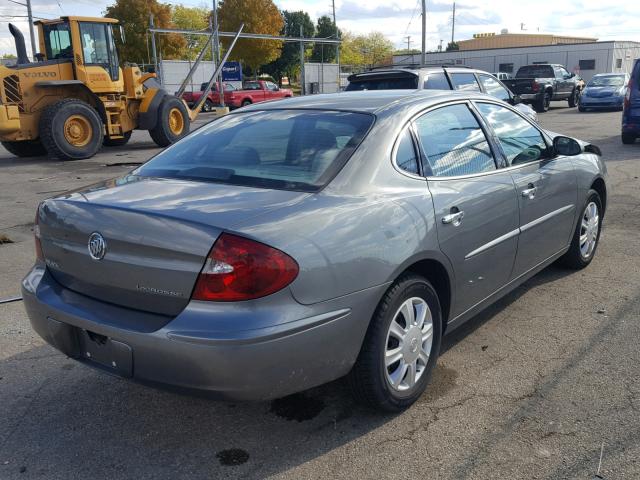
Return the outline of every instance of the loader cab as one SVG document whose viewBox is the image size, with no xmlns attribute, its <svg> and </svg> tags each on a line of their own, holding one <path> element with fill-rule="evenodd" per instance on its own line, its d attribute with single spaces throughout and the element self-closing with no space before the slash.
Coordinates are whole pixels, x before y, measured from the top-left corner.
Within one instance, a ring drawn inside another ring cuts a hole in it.
<svg viewBox="0 0 640 480">
<path fill-rule="evenodd" d="M 118 53 L 116 47 L 113 28 L 118 22 L 113 19 L 105 18 L 101 19 L 81 17 L 64 17 L 55 21 L 44 21 L 36 22 L 40 30 L 40 46 L 46 61 L 63 61 L 68 60 L 74 63 L 77 79 L 81 80 L 93 90 L 94 86 L 99 91 L 105 88 L 109 90 L 113 83 L 120 81 L 122 74 L 119 67 Z"/>
</svg>

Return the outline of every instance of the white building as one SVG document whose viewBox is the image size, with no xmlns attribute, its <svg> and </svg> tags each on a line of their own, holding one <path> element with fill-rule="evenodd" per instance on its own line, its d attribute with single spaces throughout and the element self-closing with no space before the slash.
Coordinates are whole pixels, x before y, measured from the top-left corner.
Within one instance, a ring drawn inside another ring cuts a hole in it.
<svg viewBox="0 0 640 480">
<path fill-rule="evenodd" d="M 490 72 L 505 72 L 515 75 L 519 67 L 530 64 L 541 63 L 563 64 L 569 71 L 578 74 L 588 82 L 595 74 L 613 72 L 630 73 L 633 67 L 634 59 L 640 58 L 640 42 L 624 41 L 603 41 L 590 43 L 504 48 L 428 53 L 426 57 L 426 65 L 462 65 Z M 420 64 L 420 54 L 413 55 L 394 55 L 394 66 L 411 65 Z"/>
</svg>

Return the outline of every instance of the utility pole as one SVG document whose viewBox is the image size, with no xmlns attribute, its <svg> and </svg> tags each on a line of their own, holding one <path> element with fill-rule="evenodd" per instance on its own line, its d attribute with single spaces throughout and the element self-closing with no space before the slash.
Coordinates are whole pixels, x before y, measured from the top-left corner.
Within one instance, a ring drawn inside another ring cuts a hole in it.
<svg viewBox="0 0 640 480">
<path fill-rule="evenodd" d="M 405 37 L 407 42 L 407 53 L 411 52 L 410 51 L 411 37 L 410 35 L 409 35 Z"/>
<path fill-rule="evenodd" d="M 31 4 L 31 0 L 26 0 L 26 3 L 22 3 L 15 0 L 9 0 L 13 3 L 23 6 L 27 8 L 27 14 L 29 26 L 32 51 L 32 57 L 35 61 L 35 56 L 37 52 L 35 42 L 35 35 L 33 25 L 33 20 Z"/>
<path fill-rule="evenodd" d="M 451 42 L 452 44 L 455 43 L 455 39 L 454 41 L 455 35 L 455 23 L 456 7 L 455 0 L 453 3 L 453 7 L 452 26 L 452 35 Z"/>
<path fill-rule="evenodd" d="M 35 58 L 36 53 L 35 38 L 32 11 L 31 4 L 31 0 L 26 0 L 27 12 L 29 24 L 30 34 L 31 40 L 32 54 L 34 60 Z"/>
<path fill-rule="evenodd" d="M 421 61 L 421 66 L 426 66 L 426 0 L 422 0 L 422 38 Z"/>
<path fill-rule="evenodd" d="M 306 94 L 305 81 L 305 70 L 304 65 L 305 61 L 304 54 L 304 42 L 302 39 L 304 36 L 303 28 L 300 24 L 300 39 L 301 37 L 300 46 L 300 67 L 301 93 L 303 96 Z"/>
<path fill-rule="evenodd" d="M 338 85 L 337 86 L 337 91 L 340 91 L 341 74 L 340 69 L 340 44 L 336 44 L 336 60 L 338 73 L 337 78 Z M 339 31 L 337 26 L 336 19 L 335 0 L 332 0 L 332 7 L 333 19 L 335 30 L 335 34 L 336 40 L 339 40 Z"/>
</svg>

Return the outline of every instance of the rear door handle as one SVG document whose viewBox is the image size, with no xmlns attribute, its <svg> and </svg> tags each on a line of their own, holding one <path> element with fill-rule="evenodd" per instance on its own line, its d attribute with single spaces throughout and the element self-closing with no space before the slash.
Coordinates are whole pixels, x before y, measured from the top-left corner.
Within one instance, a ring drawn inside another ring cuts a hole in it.
<svg viewBox="0 0 640 480">
<path fill-rule="evenodd" d="M 462 220 L 464 216 L 464 211 L 457 211 L 459 212 L 449 214 L 442 217 L 442 223 L 445 224 L 453 224 L 453 226 L 457 226 L 460 225 Z"/>
<path fill-rule="evenodd" d="M 535 199 L 536 190 L 537 192 L 537 187 L 533 186 L 530 186 L 530 187 L 526 189 L 521 191 L 522 196 L 531 200 Z"/>
</svg>

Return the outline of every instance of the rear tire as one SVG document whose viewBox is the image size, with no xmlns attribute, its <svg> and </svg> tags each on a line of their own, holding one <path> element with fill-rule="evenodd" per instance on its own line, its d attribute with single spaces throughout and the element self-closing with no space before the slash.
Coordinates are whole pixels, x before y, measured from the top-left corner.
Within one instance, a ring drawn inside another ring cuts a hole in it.
<svg viewBox="0 0 640 480">
<path fill-rule="evenodd" d="M 209 99 L 207 99 L 204 103 L 202 107 L 202 111 L 205 112 L 210 112 L 214 109 L 214 105 L 212 101 Z"/>
<path fill-rule="evenodd" d="M 578 89 L 574 89 L 568 99 L 568 104 L 570 108 L 573 108 L 577 106 L 579 99 L 580 93 Z"/>
<path fill-rule="evenodd" d="M 548 111 L 550 107 L 551 96 L 550 93 L 546 92 L 543 97 L 538 100 L 534 103 L 534 109 L 539 113 L 543 113 Z"/>
<path fill-rule="evenodd" d="M 244 100 L 241 105 L 243 107 L 247 106 L 252 104 L 253 103 L 249 100 Z"/>
<path fill-rule="evenodd" d="M 104 126 L 96 110 L 90 105 L 80 100 L 74 99 L 63 99 L 47 107 L 42 114 L 39 123 L 39 132 L 41 141 L 49 156 L 63 160 L 75 160 L 89 158 L 95 155 L 103 144 Z"/>
<path fill-rule="evenodd" d="M 38 140 L 18 141 L 5 141 L 1 142 L 2 146 L 13 155 L 23 158 L 26 157 L 33 157 L 46 155 L 46 151 L 41 143 L 39 139 Z"/>
<path fill-rule="evenodd" d="M 590 190 L 576 227 L 569 250 L 557 261 L 565 267 L 573 269 L 582 269 L 589 265 L 595 255 L 599 240 L 601 230 L 603 214 L 601 198 L 595 190 Z"/>
<path fill-rule="evenodd" d="M 421 276 L 410 274 L 401 277 L 388 290 L 378 305 L 371 321 L 357 360 L 348 377 L 353 394 L 358 401 L 372 407 L 389 412 L 398 412 L 407 408 L 415 402 L 425 390 L 439 354 L 442 330 L 441 310 L 437 294 L 429 282 Z M 405 322 L 405 311 L 414 316 L 416 323 Z M 405 339 L 398 340 L 403 334 Z M 420 318 L 424 321 L 420 327 Z"/>
<path fill-rule="evenodd" d="M 587 109 L 585 107 L 581 106 L 578 107 L 579 112 L 586 112 Z"/>
<path fill-rule="evenodd" d="M 108 146 L 122 146 L 127 144 L 131 137 L 133 131 L 129 131 L 124 133 L 122 138 L 116 138 L 112 139 L 106 136 L 105 137 L 103 141 L 103 145 Z"/>
<path fill-rule="evenodd" d="M 622 143 L 627 145 L 632 144 L 634 144 L 636 139 L 636 135 L 632 134 L 624 133 L 621 135 Z"/>
<path fill-rule="evenodd" d="M 171 96 L 167 96 L 162 102 L 158 112 L 158 116 L 156 126 L 149 130 L 150 136 L 157 145 L 161 147 L 166 147 L 177 141 L 189 133 L 190 125 L 190 121 L 187 110 L 182 101 L 175 97 Z"/>
</svg>

